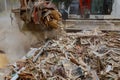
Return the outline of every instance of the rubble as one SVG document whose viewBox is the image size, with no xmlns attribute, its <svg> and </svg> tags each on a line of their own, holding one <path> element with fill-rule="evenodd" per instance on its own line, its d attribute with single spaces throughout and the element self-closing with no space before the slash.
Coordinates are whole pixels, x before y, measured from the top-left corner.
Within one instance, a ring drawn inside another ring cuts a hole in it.
<svg viewBox="0 0 120 80">
<path fill-rule="evenodd" d="M 86 31 L 79 33 L 70 33 L 63 37 L 59 38 L 59 40 L 49 40 L 43 45 L 37 48 L 31 48 L 31 49 L 26 56 L 25 56 L 20 60 L 14 64 L 9 66 L 10 71 L 9 71 L 7 75 L 6 73 L 5 80 L 120 80 L 120 37 L 120 33 L 112 32 L 103 32 L 105 33 L 98 31 Z"/>
</svg>

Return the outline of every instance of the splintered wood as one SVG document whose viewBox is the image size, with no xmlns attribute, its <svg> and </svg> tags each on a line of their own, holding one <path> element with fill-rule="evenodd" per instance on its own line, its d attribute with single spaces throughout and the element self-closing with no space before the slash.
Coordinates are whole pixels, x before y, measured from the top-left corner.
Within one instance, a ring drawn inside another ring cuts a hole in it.
<svg viewBox="0 0 120 80">
<path fill-rule="evenodd" d="M 8 67 L 10 70 L 6 76 L 5 75 L 5 80 L 120 80 L 120 33 L 112 33 L 114 32 L 108 33 L 103 33 L 98 31 L 99 33 L 91 31 L 87 31 L 85 32 L 77 33 L 73 33 L 69 34 L 66 36 L 59 38 L 59 40 L 54 40 L 48 41 L 44 44 L 46 45 L 42 45 L 38 48 L 31 48 L 31 49 L 26 56 L 25 56 L 20 60 L 15 63 L 15 64 Z"/>
<path fill-rule="evenodd" d="M 2 68 L 6 67 L 6 66 L 9 62 L 6 56 L 6 54 L 0 51 L 0 68 Z"/>
</svg>

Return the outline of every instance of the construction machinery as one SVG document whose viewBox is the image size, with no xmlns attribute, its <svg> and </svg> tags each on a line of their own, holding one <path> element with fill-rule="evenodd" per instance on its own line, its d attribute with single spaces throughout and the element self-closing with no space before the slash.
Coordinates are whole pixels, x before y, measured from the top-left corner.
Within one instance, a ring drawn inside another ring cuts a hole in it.
<svg viewBox="0 0 120 80">
<path fill-rule="evenodd" d="M 31 24 L 33 28 L 34 27 L 36 26 L 48 29 L 57 29 L 59 26 L 59 22 L 63 21 L 62 20 L 61 16 L 62 16 L 60 12 L 58 11 L 56 7 L 52 2 L 52 1 L 39 0 L 35 1 L 37 0 L 20 0 L 20 8 L 18 9 L 13 9 L 12 12 L 15 13 L 15 14 L 19 20 L 17 23 L 19 24 L 21 20 L 22 21 L 26 24 L 28 25 L 26 26 L 31 26 Z"/>
</svg>

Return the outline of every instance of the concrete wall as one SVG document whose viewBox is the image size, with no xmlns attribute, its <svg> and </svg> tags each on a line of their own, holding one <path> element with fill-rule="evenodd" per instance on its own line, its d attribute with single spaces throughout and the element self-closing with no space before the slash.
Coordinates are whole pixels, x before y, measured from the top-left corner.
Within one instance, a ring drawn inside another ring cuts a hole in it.
<svg viewBox="0 0 120 80">
<path fill-rule="evenodd" d="M 112 15 L 117 18 L 120 18 L 120 0 L 114 0 L 113 7 L 111 15 Z"/>
</svg>

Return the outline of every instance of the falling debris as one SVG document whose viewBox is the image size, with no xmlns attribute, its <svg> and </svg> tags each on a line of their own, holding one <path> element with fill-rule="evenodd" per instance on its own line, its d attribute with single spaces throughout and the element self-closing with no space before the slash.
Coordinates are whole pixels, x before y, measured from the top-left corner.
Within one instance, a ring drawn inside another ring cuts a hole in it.
<svg viewBox="0 0 120 80">
<path fill-rule="evenodd" d="M 22 6 L 18 9 L 14 9 L 11 11 L 17 15 L 19 12 L 20 16 L 19 14 L 20 19 L 26 23 L 27 24 L 33 24 L 38 26 L 39 24 L 39 28 L 41 26 L 47 28 L 53 29 L 57 29 L 59 27 L 62 20 L 62 16 L 61 14 L 56 7 L 52 2 L 53 1 L 49 1 L 39 0 L 38 1 L 32 0 L 33 1 L 29 0 L 25 1 L 27 0 L 20 0 L 20 5 Z M 19 21 L 18 22 L 19 24 Z"/>
<path fill-rule="evenodd" d="M 28 80 L 26 79 L 33 80 L 80 80 L 120 80 L 120 55 L 120 33 L 112 32 L 105 32 L 105 33 L 98 31 L 86 31 L 79 33 L 71 33 L 67 34 L 67 36 L 62 37 L 58 40 L 49 40 L 44 44 L 46 45 L 41 45 L 40 47 L 36 48 L 31 48 L 31 49 L 26 56 L 25 56 L 20 60 L 15 63 L 16 64 L 11 65 L 8 67 L 10 70 L 6 76 L 5 75 L 5 80 Z"/>
</svg>

